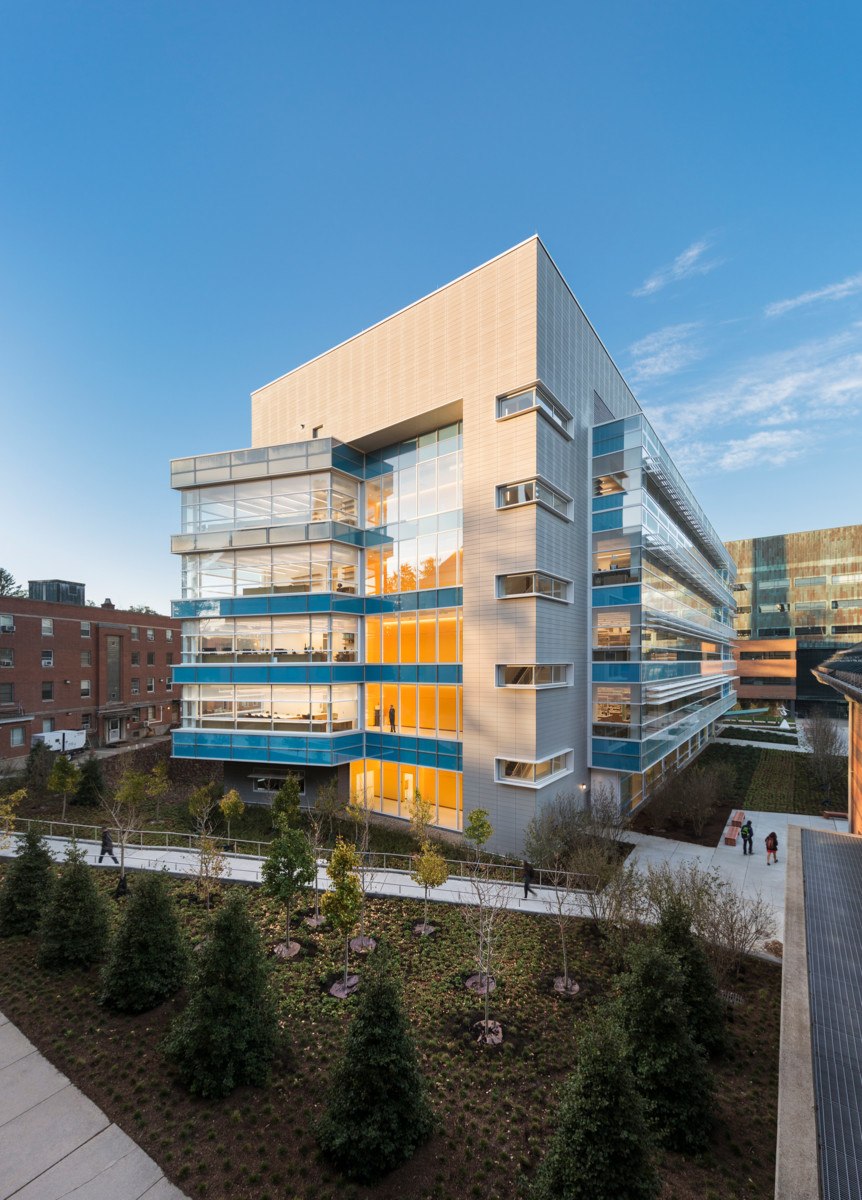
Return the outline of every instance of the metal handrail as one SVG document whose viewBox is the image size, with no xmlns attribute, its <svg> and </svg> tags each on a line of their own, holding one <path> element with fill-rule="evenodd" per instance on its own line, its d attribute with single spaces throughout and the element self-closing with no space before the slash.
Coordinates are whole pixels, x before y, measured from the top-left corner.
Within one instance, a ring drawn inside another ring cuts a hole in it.
<svg viewBox="0 0 862 1200">
<path fill-rule="evenodd" d="M 34 818 L 15 817 L 9 835 L 34 830 L 46 836 L 78 840 L 100 842 L 103 827 L 116 834 L 119 842 L 119 830 L 109 825 L 92 825 Z M 470 881 L 479 874 L 486 879 L 521 886 L 523 882 L 523 870 L 521 866 L 484 860 L 447 859 L 451 879 Z M 134 830 L 128 832 L 125 844 L 127 849 L 152 850 L 197 850 L 198 834 L 175 831 Z M 391 852 L 359 851 L 362 870 L 371 875 L 376 871 L 395 871 L 406 876 L 410 875 L 416 855 Z M 561 873 L 543 868 L 535 868 L 531 882 L 540 887 L 561 887 L 568 891 L 592 891 L 591 876 L 577 873 Z M 232 852 L 263 859 L 271 843 L 264 841 L 219 838 L 220 842 L 232 848 Z M 318 850 L 318 865 L 327 865 L 334 848 L 329 847 Z M 238 847 L 255 847 L 254 851 Z"/>
</svg>

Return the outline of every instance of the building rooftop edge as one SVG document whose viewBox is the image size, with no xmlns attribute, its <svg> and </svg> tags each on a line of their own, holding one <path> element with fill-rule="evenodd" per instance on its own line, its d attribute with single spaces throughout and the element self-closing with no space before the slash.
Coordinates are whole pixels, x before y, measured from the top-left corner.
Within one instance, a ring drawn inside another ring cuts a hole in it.
<svg viewBox="0 0 862 1200">
<path fill-rule="evenodd" d="M 766 540 L 774 538 L 803 536 L 808 534 L 833 532 L 838 530 L 853 529 L 862 531 L 862 523 L 820 527 L 812 529 L 797 530 L 766 535 L 760 535 L 725 539 L 725 545 Z"/>
</svg>

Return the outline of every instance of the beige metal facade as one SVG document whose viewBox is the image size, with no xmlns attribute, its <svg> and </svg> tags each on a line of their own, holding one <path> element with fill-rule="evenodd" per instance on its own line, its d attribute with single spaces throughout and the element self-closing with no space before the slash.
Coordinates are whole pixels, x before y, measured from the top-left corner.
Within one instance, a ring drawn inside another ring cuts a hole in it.
<svg viewBox="0 0 862 1200">
<path fill-rule="evenodd" d="M 524 827 L 545 794 L 588 784 L 589 538 L 590 467 L 588 435 L 598 409 L 600 421 L 639 413 L 637 403 L 538 237 L 533 238 L 252 394 L 252 435 L 254 447 L 329 436 L 367 451 L 463 419 L 464 811 L 488 808 L 499 846 L 518 852 Z M 565 751 L 571 772 L 544 789 L 498 782 L 496 759 L 538 761 Z M 498 663 L 570 663 L 569 685 L 541 690 L 511 690 L 497 686 Z M 497 398 L 539 382 L 573 416 L 566 434 L 535 409 L 498 420 Z M 496 576 L 536 569 L 569 581 L 567 602 L 535 597 L 498 599 Z M 536 503 L 499 510 L 497 487 L 538 477 L 571 499 L 566 518 Z"/>
</svg>

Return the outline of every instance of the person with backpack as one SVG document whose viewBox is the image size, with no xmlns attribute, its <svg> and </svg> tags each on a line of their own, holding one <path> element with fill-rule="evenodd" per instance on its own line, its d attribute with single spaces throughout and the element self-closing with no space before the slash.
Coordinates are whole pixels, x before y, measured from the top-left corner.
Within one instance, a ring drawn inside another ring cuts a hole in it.
<svg viewBox="0 0 862 1200">
<path fill-rule="evenodd" d="M 523 860 L 523 875 L 524 899 L 526 900 L 529 894 L 536 895 L 535 891 L 531 885 L 535 877 L 535 870 L 527 860 Z"/>
<path fill-rule="evenodd" d="M 767 856 L 767 865 L 771 865 L 770 858 L 777 864 L 777 858 L 778 840 L 775 832 L 770 832 L 767 836 L 765 841 Z"/>
<path fill-rule="evenodd" d="M 749 854 L 753 855 L 753 827 L 750 819 L 746 819 L 740 830 L 740 834 L 743 845 L 743 855 Z"/>
<path fill-rule="evenodd" d="M 115 864 L 119 865 L 119 861 L 114 853 L 113 841 L 107 828 L 103 828 L 102 832 L 101 847 L 98 861 L 100 865 L 106 855 L 112 858 Z"/>
</svg>

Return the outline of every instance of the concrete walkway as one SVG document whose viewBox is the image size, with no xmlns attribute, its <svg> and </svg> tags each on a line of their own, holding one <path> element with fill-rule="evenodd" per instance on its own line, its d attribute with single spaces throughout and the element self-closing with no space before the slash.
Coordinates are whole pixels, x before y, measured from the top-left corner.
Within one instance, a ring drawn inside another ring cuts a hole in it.
<svg viewBox="0 0 862 1200">
<path fill-rule="evenodd" d="M 753 896 L 760 892 L 776 912 L 777 938 L 783 941 L 786 873 L 786 854 L 789 825 L 835 832 L 848 832 L 848 820 L 830 820 L 814 816 L 755 811 L 746 809 L 744 814 L 752 821 L 754 854 L 743 856 L 741 838 L 735 847 L 724 845 L 723 838 L 717 847 L 711 848 L 628 831 L 625 838 L 636 845 L 632 860 L 644 868 L 650 864 L 696 862 L 705 869 L 716 869 L 722 877 L 729 880 L 746 895 Z M 767 866 L 764 840 L 769 832 L 775 832 L 778 839 L 778 863 Z"/>
<path fill-rule="evenodd" d="M 57 1200 L 74 1197 L 78 1200 L 187 1200 L 184 1194 L 166 1179 L 160 1167 L 110 1119 L 37 1051 L 21 1032 L 0 1013 L 0 1200 Z"/>
</svg>

